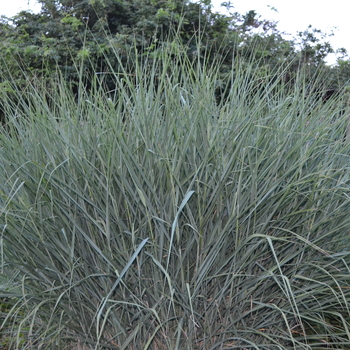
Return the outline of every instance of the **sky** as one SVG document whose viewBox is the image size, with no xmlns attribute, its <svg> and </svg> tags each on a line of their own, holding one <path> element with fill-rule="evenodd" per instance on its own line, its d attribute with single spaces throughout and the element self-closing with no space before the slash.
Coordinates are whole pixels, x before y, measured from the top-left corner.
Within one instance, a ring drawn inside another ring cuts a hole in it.
<svg viewBox="0 0 350 350">
<path fill-rule="evenodd" d="M 338 49 L 342 47 L 346 48 L 350 55 L 350 25 L 349 16 L 350 4 L 345 0 L 335 0 L 322 2 L 319 0 L 240 0 L 231 0 L 234 7 L 234 11 L 244 14 L 250 10 L 254 10 L 263 17 L 261 19 L 275 20 L 279 22 L 277 28 L 282 31 L 293 35 L 285 37 L 291 39 L 298 31 L 304 31 L 309 25 L 326 33 L 330 33 L 334 32 L 334 36 L 327 38 L 334 49 Z M 336 62 L 336 55 L 330 55 L 327 59 L 328 63 L 332 64 Z M 215 4 L 215 8 L 219 8 L 223 0 L 212 0 L 213 4 Z M 275 8 L 277 12 L 271 9 L 271 7 Z"/>
<path fill-rule="evenodd" d="M 350 55 L 350 21 L 348 20 L 350 7 L 345 0 L 333 0 L 330 2 L 324 2 L 324 6 L 319 0 L 294 0 L 290 1 L 282 0 L 232 0 L 231 2 L 234 6 L 234 10 L 242 14 L 254 9 L 264 19 L 279 21 L 278 30 L 295 35 L 296 32 L 305 30 L 310 24 L 315 28 L 328 33 L 334 32 L 334 36 L 327 39 L 335 49 L 345 47 Z M 5 15 L 10 17 L 16 14 L 21 10 L 26 10 L 30 9 L 36 12 L 40 12 L 40 5 L 34 0 L 0 0 L 0 15 Z M 224 0 L 212 0 L 215 9 L 220 9 L 220 3 L 226 0 Z M 336 60 L 335 55 L 331 55 L 328 59 L 328 63 L 333 64 Z M 275 8 L 278 12 L 271 10 L 271 7 Z M 293 38 L 291 36 L 286 38 Z"/>
<path fill-rule="evenodd" d="M 0 15 L 6 15 L 7 17 L 11 17 L 15 15 L 21 11 L 22 10 L 26 10 L 30 9 L 34 12 L 39 12 L 41 8 L 41 6 L 35 1 L 37 0 L 0 0 Z"/>
</svg>

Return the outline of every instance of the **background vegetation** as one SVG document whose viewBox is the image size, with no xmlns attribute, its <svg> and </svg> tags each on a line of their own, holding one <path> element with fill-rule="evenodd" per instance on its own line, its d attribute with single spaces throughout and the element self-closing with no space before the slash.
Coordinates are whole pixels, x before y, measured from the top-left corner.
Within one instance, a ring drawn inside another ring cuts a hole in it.
<svg viewBox="0 0 350 350">
<path fill-rule="evenodd" d="M 0 135 L 0 240 L 1 343 L 7 349 L 336 349 L 350 349 L 349 218 L 349 107 L 345 81 L 346 60 L 340 61 L 336 69 L 326 66 L 316 46 L 300 51 L 280 37 L 271 23 L 264 23 L 269 29 L 258 35 L 249 30 L 258 19 L 251 13 L 229 22 L 227 17 L 211 13 L 209 4 L 126 2 L 55 2 L 47 0 L 40 15 L 19 14 L 14 25 L 3 23 L 7 49 L 3 51 L 1 96 L 3 113 L 3 124 Z M 58 56 L 52 61 L 45 55 L 34 27 L 53 34 L 55 26 L 63 30 L 50 41 Z M 163 24 L 149 25 L 163 11 L 170 16 Z M 71 45 L 67 45 L 64 29 L 77 33 Z M 338 92 L 326 99 L 326 93 L 334 84 Z M 286 46 L 276 46 L 273 56 L 273 38 Z M 26 48 L 34 43 L 35 48 L 25 56 Z M 116 41 L 120 34 L 125 35 L 117 46 Z"/>
<path fill-rule="evenodd" d="M 344 85 L 349 80 L 349 59 L 345 50 L 341 48 L 342 55 L 335 67 L 326 67 L 325 58 L 333 49 L 327 40 L 327 35 L 314 28 L 310 27 L 297 34 L 293 40 L 286 40 L 278 29 L 276 23 L 263 19 L 253 11 L 243 14 L 236 13 L 230 3 L 226 3 L 227 15 L 213 12 L 210 0 L 203 0 L 195 3 L 185 0 L 170 0 L 164 1 L 146 0 L 40 0 L 42 10 L 38 15 L 23 11 L 11 19 L 3 17 L 0 26 L 2 60 L 0 62 L 1 83 L 8 81 L 8 74 L 19 80 L 23 79 L 23 71 L 26 71 L 26 81 L 21 81 L 24 88 L 32 77 L 52 77 L 58 71 L 73 83 L 73 89 L 78 84 L 79 76 L 76 64 L 83 64 L 82 70 L 87 84 L 90 77 L 97 71 L 105 74 L 105 83 L 110 89 L 113 82 L 107 73 L 119 71 L 128 67 L 129 73 L 133 73 L 135 60 L 143 60 L 146 53 L 149 61 L 160 55 L 160 51 L 166 46 L 185 45 L 186 52 L 174 51 L 175 55 L 181 54 L 193 59 L 205 53 L 206 59 L 213 63 L 220 56 L 222 74 L 230 71 L 233 58 L 248 62 L 253 55 L 262 73 L 279 65 L 281 61 L 290 63 L 288 79 L 292 79 L 301 65 L 308 66 L 312 73 L 321 66 L 329 70 L 329 87 L 338 88 Z M 220 76 L 220 85 L 228 84 L 224 76 Z M 196 44 L 200 35 L 201 47 Z"/>
</svg>

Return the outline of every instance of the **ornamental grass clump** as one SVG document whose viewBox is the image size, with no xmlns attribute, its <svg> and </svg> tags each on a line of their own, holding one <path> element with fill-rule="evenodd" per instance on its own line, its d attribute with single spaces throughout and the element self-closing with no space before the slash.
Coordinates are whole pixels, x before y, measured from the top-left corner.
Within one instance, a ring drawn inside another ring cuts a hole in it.
<svg viewBox="0 0 350 350">
<path fill-rule="evenodd" d="M 75 96 L 62 78 L 48 86 L 39 80 L 22 92 L 12 85 L 17 105 L 4 101 L 6 120 L 0 135 L 0 167 L 1 299 L 6 307 L 2 308 L 1 335 L 9 349 L 204 349 L 347 349 L 350 343 L 350 252 L 349 248 L 350 216 L 349 144 L 344 138 L 347 122 L 346 107 L 340 96 L 324 103 L 311 92 L 323 81 L 321 71 L 308 80 L 306 73 L 300 73 L 293 85 L 289 84 L 283 67 L 264 73 L 252 62 L 235 61 L 226 77 L 220 76 L 220 62 L 210 65 L 207 60 L 171 54 L 169 46 L 157 56 L 148 54 L 143 62 L 135 62 L 134 74 L 109 74 L 108 79 L 114 79 L 115 89 L 106 91 L 102 72 L 97 72 L 86 90 L 82 79 Z M 227 82 L 223 98 L 218 101 L 215 86 L 224 77 Z"/>
</svg>

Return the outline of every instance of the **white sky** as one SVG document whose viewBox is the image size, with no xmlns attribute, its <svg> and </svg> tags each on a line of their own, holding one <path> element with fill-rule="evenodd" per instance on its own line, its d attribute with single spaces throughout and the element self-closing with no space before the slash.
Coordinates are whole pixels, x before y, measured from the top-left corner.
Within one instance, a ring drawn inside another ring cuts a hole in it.
<svg viewBox="0 0 350 350">
<path fill-rule="evenodd" d="M 231 2 L 234 6 L 234 11 L 242 14 L 254 9 L 263 19 L 278 20 L 278 30 L 295 35 L 299 31 L 304 31 L 310 24 L 315 28 L 330 34 L 333 28 L 334 36 L 327 39 L 331 44 L 334 49 L 345 47 L 350 55 L 350 22 L 349 18 L 350 4 L 347 0 L 333 0 L 329 1 L 311 0 L 232 0 Z M 336 63 L 335 55 L 331 55 L 328 59 L 328 63 Z M 212 3 L 218 6 L 226 0 L 212 0 Z M 277 9 L 277 13 L 267 6 L 269 5 Z M 292 39 L 292 36 L 286 38 Z"/>
<path fill-rule="evenodd" d="M 250 10 L 255 10 L 264 19 L 279 20 L 278 29 L 294 35 L 297 31 L 303 31 L 310 24 L 316 28 L 329 33 L 334 29 L 334 36 L 328 39 L 335 49 L 342 47 L 346 47 L 350 54 L 350 22 L 349 18 L 350 4 L 347 0 L 340 0 L 324 1 L 324 6 L 320 0 L 238 0 L 231 0 L 234 6 L 234 10 L 243 14 Z M 0 15 L 5 15 L 10 17 L 16 14 L 21 10 L 26 10 L 30 9 L 36 12 L 40 12 L 40 5 L 34 0 L 0 0 Z M 212 0 L 213 4 L 218 8 L 221 2 L 226 0 Z M 328 60 L 330 64 L 335 62 L 335 57 L 330 57 Z M 269 5 L 277 9 L 278 13 L 271 10 L 268 6 Z"/>
<path fill-rule="evenodd" d="M 0 15 L 6 15 L 7 17 L 11 17 L 15 15 L 21 11 L 22 10 L 26 10 L 30 9 L 34 12 L 39 12 L 41 8 L 41 4 L 40 6 L 36 1 L 37 0 L 0 0 Z"/>
</svg>

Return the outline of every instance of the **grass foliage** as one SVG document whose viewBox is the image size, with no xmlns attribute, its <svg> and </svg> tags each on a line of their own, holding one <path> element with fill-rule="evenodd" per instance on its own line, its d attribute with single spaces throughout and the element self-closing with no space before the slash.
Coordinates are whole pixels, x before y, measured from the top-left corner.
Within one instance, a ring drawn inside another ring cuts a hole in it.
<svg viewBox="0 0 350 350">
<path fill-rule="evenodd" d="M 302 72 L 292 86 L 287 85 L 283 68 L 262 74 L 254 63 L 233 62 L 224 99 L 218 103 L 215 94 L 221 64 L 207 65 L 205 58 L 192 61 L 165 51 L 150 62 L 135 63 L 135 75 L 114 74 L 116 89 L 107 93 L 103 88 L 103 74 L 97 71 L 89 92 L 80 85 L 78 95 L 71 94 L 61 78 L 48 90 L 39 82 L 29 84 L 25 93 L 12 86 L 17 102 L 3 100 L 7 119 L 0 136 L 0 199 L 1 267 L 0 296 L 3 300 L 1 337 L 10 349 L 182 349 L 350 349 L 350 286 L 349 143 L 344 141 L 347 118 L 341 98 L 322 104 L 311 91 Z M 320 73 L 311 80 L 315 85 L 322 79 Z"/>
</svg>

